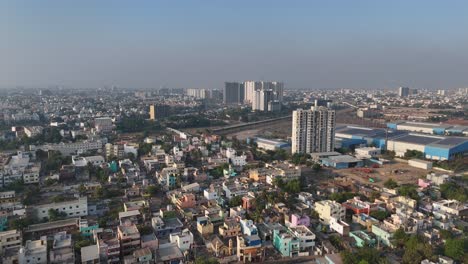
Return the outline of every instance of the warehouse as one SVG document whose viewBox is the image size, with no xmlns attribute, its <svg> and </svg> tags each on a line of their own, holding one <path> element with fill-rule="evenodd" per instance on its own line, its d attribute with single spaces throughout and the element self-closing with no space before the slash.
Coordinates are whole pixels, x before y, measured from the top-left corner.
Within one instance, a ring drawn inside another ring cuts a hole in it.
<svg viewBox="0 0 468 264">
<path fill-rule="evenodd" d="M 449 137 L 428 135 L 416 134 L 411 133 L 399 137 L 388 140 L 388 145 L 387 150 L 394 151 L 396 155 L 401 157 L 405 155 L 406 151 L 411 150 L 416 150 L 422 152 L 427 159 L 438 160 L 449 160 L 458 155 L 467 155 L 468 151 L 468 138 L 458 137 Z"/>
<path fill-rule="evenodd" d="M 452 127 L 452 125 L 448 125 L 433 123 L 414 122 L 406 121 L 399 121 L 395 122 L 386 124 L 388 128 L 396 130 L 401 130 L 415 132 L 430 134 L 440 135 L 444 135 L 446 130 L 447 129 Z"/>
<path fill-rule="evenodd" d="M 292 146 L 288 143 L 283 141 L 277 140 L 269 139 L 258 137 L 255 140 L 256 143 L 258 148 L 267 150 L 271 150 L 273 151 L 278 149 L 282 149 L 289 150 L 291 147 Z"/>
<path fill-rule="evenodd" d="M 331 157 L 321 159 L 321 164 L 328 167 L 332 167 L 337 169 L 341 169 L 357 167 L 362 167 L 363 165 L 363 161 L 354 157 L 347 155 L 340 155 L 338 156 L 329 156 Z"/>
<path fill-rule="evenodd" d="M 375 128 L 369 128 L 356 126 L 352 126 L 344 125 L 336 128 L 336 132 L 335 136 L 336 142 L 335 147 L 353 148 L 363 146 L 373 145 L 379 148 L 384 148 L 385 144 L 386 138 L 391 139 L 403 135 L 407 134 L 408 132 L 383 129 Z"/>
</svg>

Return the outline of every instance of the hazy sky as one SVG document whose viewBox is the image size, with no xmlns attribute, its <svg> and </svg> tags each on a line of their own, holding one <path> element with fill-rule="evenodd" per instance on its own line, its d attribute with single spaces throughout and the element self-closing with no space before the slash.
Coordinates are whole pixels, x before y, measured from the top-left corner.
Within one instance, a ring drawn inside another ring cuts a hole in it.
<svg viewBox="0 0 468 264">
<path fill-rule="evenodd" d="M 388 88 L 403 85 L 419 88 L 451 88 L 468 86 L 468 1 L 414 0 L 341 0 L 303 0 L 244 0 L 227 1 L 221 0 L 169 0 L 165 1 L 71 0 L 0 0 L 0 87 L 28 86 L 43 87 L 54 85 L 81 87 L 100 87 L 106 85 L 143 88 L 178 87 L 220 88 L 227 80 L 283 80 L 287 88 Z"/>
</svg>

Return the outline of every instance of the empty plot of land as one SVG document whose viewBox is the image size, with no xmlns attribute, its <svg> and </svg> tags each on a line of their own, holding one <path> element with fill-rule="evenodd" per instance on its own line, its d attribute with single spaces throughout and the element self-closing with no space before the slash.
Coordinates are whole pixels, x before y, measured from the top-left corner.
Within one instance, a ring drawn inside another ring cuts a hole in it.
<svg viewBox="0 0 468 264">
<path fill-rule="evenodd" d="M 405 163 L 399 162 L 394 163 L 386 164 L 379 168 L 372 168 L 372 172 L 368 173 L 363 170 L 359 168 L 341 169 L 343 170 L 336 171 L 338 175 L 347 177 L 358 182 L 375 185 L 382 187 L 385 181 L 389 179 L 393 179 L 400 184 L 417 184 L 417 180 L 422 176 L 424 176 L 429 173 L 429 171 L 412 167 Z M 376 181 L 373 183 L 369 181 L 369 177 L 374 179 Z"/>
</svg>

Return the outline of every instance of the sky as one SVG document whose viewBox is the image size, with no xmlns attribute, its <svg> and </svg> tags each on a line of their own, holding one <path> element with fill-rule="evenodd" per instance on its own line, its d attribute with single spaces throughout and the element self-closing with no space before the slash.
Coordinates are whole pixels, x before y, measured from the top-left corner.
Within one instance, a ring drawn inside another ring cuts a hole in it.
<svg viewBox="0 0 468 264">
<path fill-rule="evenodd" d="M 468 0 L 393 0 L 389 1 L 369 0 L 237 0 L 233 1 L 203 0 L 132 1 L 108 0 L 0 0 L 0 88 L 60 86 L 82 88 L 95 88 L 114 85 L 119 87 L 138 88 L 178 87 L 187 88 L 222 88 L 225 81 L 262 80 L 284 81 L 286 88 L 336 89 L 378 89 L 405 86 L 430 89 L 468 87 Z"/>
</svg>

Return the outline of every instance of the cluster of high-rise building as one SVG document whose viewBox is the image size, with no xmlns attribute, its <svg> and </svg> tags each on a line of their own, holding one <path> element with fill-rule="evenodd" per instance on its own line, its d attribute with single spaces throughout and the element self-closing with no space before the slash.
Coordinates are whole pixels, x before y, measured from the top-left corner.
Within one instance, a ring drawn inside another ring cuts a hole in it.
<svg viewBox="0 0 468 264">
<path fill-rule="evenodd" d="M 283 100 L 283 95 L 284 85 L 282 82 L 270 81 L 247 81 L 243 82 L 226 82 L 224 87 L 223 104 L 247 104 L 251 106 L 253 111 L 277 111 L 281 110 L 281 104 Z"/>
</svg>

